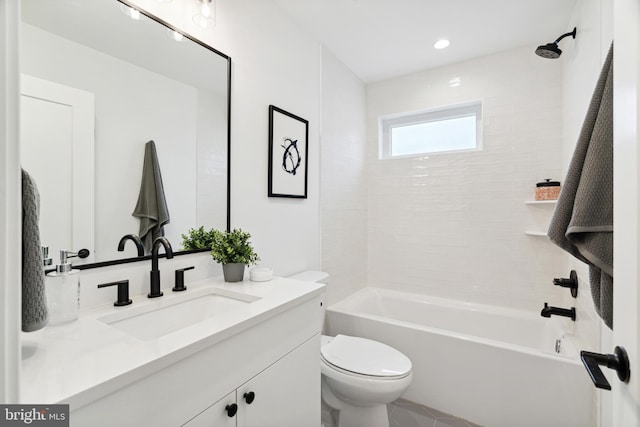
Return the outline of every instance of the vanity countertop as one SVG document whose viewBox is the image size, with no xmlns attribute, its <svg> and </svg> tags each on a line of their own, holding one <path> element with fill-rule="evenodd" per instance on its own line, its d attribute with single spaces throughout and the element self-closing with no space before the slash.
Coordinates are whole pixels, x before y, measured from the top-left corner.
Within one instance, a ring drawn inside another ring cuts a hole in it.
<svg viewBox="0 0 640 427">
<path fill-rule="evenodd" d="M 111 304 L 80 312 L 79 320 L 64 325 L 50 326 L 36 332 L 22 334 L 21 401 L 34 404 L 59 403 L 69 403 L 73 406 L 81 406 L 249 328 L 288 309 L 318 296 L 323 292 L 325 285 L 283 278 L 275 278 L 267 282 L 252 282 L 226 283 L 221 277 L 189 283 L 185 292 L 174 293 L 170 289 L 164 291 L 165 295 L 157 299 L 150 299 L 143 295 L 134 296 L 132 305 L 124 307 L 115 307 Z M 139 309 L 148 304 L 168 304 L 173 299 L 211 287 L 218 289 L 221 293 L 230 292 L 258 300 L 157 338 L 141 340 L 99 319 L 126 310 Z"/>
</svg>

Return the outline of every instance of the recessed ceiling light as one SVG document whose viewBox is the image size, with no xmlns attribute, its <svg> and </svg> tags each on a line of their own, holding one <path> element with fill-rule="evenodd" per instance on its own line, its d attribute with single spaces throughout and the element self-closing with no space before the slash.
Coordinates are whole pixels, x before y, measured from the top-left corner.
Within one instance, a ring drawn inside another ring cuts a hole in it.
<svg viewBox="0 0 640 427">
<path fill-rule="evenodd" d="M 458 87 L 462 85 L 462 82 L 460 77 L 454 77 L 449 80 L 449 86 L 453 88 L 454 87 Z"/>
<path fill-rule="evenodd" d="M 449 40 L 445 39 L 440 39 L 433 45 L 435 49 L 443 49 L 449 46 L 450 44 Z"/>
</svg>

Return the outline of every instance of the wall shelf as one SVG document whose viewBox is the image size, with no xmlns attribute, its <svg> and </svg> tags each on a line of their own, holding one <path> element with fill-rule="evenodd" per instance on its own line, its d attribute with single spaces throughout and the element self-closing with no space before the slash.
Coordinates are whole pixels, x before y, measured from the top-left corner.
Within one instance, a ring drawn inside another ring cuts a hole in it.
<svg viewBox="0 0 640 427">
<path fill-rule="evenodd" d="M 535 208 L 531 210 L 531 214 L 537 219 L 537 225 L 533 225 L 534 229 L 525 230 L 525 235 L 540 237 L 547 237 L 547 228 L 550 220 L 550 216 L 553 211 L 551 207 L 555 208 L 558 200 L 528 200 L 524 202 L 527 205 L 541 206 L 539 210 Z"/>
<path fill-rule="evenodd" d="M 531 230 L 526 230 L 525 233 L 526 235 L 543 237 L 547 237 L 547 233 L 543 231 Z"/>
<path fill-rule="evenodd" d="M 535 200 L 530 200 L 523 202 L 526 204 L 532 205 L 536 205 L 538 204 L 542 205 L 546 204 L 547 205 L 556 204 L 557 202 L 557 200 L 539 200 L 541 201 Z"/>
</svg>

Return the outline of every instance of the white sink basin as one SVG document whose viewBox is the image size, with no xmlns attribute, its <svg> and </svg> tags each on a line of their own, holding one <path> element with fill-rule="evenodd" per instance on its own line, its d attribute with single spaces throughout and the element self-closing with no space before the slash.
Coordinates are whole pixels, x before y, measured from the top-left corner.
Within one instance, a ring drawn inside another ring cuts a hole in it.
<svg viewBox="0 0 640 427">
<path fill-rule="evenodd" d="M 100 317 L 98 320 L 122 331 L 141 340 L 151 340 L 171 333 L 238 308 L 244 307 L 249 304 L 260 299 L 259 297 L 216 288 L 206 288 L 193 291 L 186 290 L 184 295 L 167 295 L 138 307 L 133 306 L 122 309 L 122 311 Z"/>
</svg>

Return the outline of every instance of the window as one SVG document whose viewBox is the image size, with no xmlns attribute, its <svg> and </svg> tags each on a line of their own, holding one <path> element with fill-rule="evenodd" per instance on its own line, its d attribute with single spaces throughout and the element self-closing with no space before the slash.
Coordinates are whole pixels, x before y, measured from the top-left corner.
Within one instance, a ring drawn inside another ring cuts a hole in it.
<svg viewBox="0 0 640 427">
<path fill-rule="evenodd" d="M 381 152 L 381 158 L 390 158 L 416 156 L 434 153 L 469 151 L 479 150 L 481 148 L 482 122 L 482 105 L 480 101 L 471 103 L 446 107 L 414 113 L 407 113 L 380 118 Z"/>
</svg>

